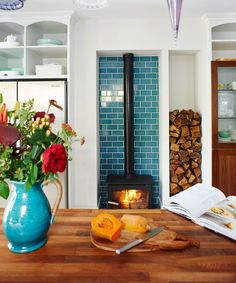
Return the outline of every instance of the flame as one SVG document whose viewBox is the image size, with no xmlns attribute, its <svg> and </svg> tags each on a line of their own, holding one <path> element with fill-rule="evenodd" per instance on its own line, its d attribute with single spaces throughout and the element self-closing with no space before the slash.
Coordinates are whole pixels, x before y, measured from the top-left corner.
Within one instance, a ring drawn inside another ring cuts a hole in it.
<svg viewBox="0 0 236 283">
<path fill-rule="evenodd" d="M 122 201 L 122 202 L 127 203 L 134 202 L 136 199 L 136 190 L 125 190 L 125 195 L 123 200 Z"/>
</svg>

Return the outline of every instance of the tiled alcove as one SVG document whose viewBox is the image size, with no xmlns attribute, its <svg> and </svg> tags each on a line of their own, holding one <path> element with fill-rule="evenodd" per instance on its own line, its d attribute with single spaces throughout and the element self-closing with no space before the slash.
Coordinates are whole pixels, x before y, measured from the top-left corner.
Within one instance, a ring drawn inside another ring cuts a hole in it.
<svg viewBox="0 0 236 283">
<path fill-rule="evenodd" d="M 124 123 L 123 80 L 123 60 L 122 56 L 99 56 L 99 135 L 100 167 L 100 182 L 99 186 L 100 204 L 100 208 L 107 208 L 108 195 L 106 180 L 107 176 L 111 174 L 118 175 L 124 174 Z M 159 87 L 158 56 L 134 56 L 134 119 L 135 173 L 138 175 L 152 175 L 154 180 L 151 203 L 153 208 L 158 207 L 159 185 Z"/>
</svg>

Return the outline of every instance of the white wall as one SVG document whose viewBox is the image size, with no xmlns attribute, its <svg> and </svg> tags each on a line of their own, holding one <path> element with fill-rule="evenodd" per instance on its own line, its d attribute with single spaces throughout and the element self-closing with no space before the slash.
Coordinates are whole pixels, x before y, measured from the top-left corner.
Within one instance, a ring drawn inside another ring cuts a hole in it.
<svg viewBox="0 0 236 283">
<path fill-rule="evenodd" d="M 181 19 L 179 38 L 176 45 L 173 40 L 169 19 L 145 20 L 106 20 L 102 21 L 90 20 L 80 20 L 77 24 L 75 37 L 72 43 L 75 47 L 74 61 L 76 65 L 75 70 L 75 91 L 74 96 L 70 98 L 73 114 L 72 121 L 75 128 L 79 134 L 85 135 L 86 139 L 86 143 L 82 148 L 77 144 L 74 148 L 73 154 L 74 158 L 71 165 L 71 193 L 69 201 L 70 207 L 92 208 L 97 206 L 98 166 L 97 146 L 98 142 L 97 120 L 98 112 L 97 67 L 97 52 L 102 51 L 114 51 L 118 54 L 129 51 L 139 54 L 140 53 L 150 52 L 160 54 L 160 116 L 160 130 L 161 176 L 162 196 L 164 199 L 168 196 L 169 190 L 168 184 L 169 176 L 168 168 L 169 140 L 168 126 L 169 108 L 169 50 L 186 50 L 199 51 L 202 47 L 202 43 L 201 20 L 192 18 L 194 19 Z"/>
<path fill-rule="evenodd" d="M 170 110 L 179 109 L 191 109 L 195 110 L 195 76 L 196 78 L 195 69 L 195 54 L 187 54 L 189 55 L 181 54 L 175 54 L 170 55 L 169 61 L 170 67 L 170 72 L 169 76 L 170 80 L 169 82 L 170 88 L 169 95 L 170 93 Z"/>
</svg>

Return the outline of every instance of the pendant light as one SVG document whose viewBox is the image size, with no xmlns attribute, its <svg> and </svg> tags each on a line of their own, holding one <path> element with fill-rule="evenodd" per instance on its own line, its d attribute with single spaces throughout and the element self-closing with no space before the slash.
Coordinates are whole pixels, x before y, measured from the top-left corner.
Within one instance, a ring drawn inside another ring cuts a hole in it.
<svg viewBox="0 0 236 283">
<path fill-rule="evenodd" d="M 167 0 L 168 7 L 170 16 L 172 29 L 173 33 L 174 40 L 177 40 L 178 36 L 179 26 L 181 11 L 182 4 L 182 0 Z"/>
<path fill-rule="evenodd" d="M 0 0 L 0 9 L 5 10 L 16 10 L 21 8 L 25 5 L 24 4 L 23 2 L 26 0 Z"/>
<path fill-rule="evenodd" d="M 77 8 L 86 9 L 92 10 L 104 8 L 108 6 L 108 0 L 74 0 L 74 3 L 79 7 Z"/>
</svg>

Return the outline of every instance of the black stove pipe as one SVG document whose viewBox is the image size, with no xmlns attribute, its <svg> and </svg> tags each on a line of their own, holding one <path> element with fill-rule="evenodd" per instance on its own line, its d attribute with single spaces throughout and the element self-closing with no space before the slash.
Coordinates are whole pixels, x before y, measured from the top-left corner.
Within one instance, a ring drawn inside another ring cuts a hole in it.
<svg viewBox="0 0 236 283">
<path fill-rule="evenodd" d="M 134 57 L 132 53 L 128 53 L 123 55 L 124 67 L 124 128 L 125 150 L 125 175 L 128 176 L 132 176 L 134 173 L 134 109 L 133 96 L 134 92 L 133 83 L 133 57 Z"/>
</svg>

